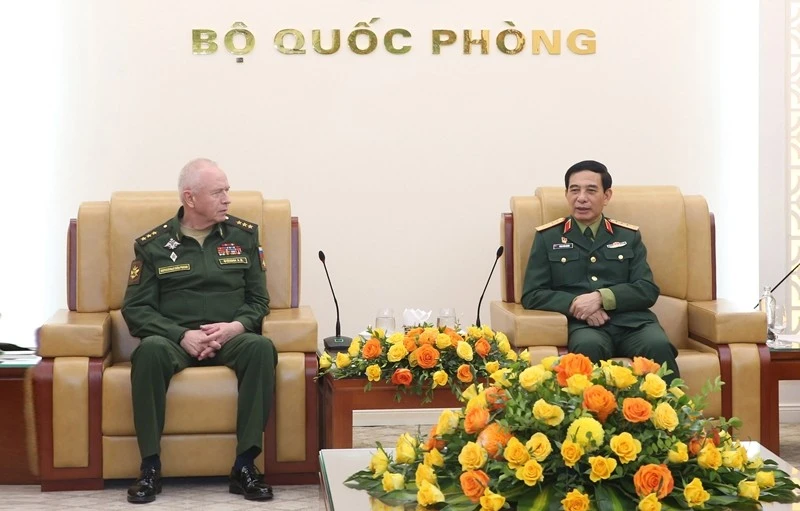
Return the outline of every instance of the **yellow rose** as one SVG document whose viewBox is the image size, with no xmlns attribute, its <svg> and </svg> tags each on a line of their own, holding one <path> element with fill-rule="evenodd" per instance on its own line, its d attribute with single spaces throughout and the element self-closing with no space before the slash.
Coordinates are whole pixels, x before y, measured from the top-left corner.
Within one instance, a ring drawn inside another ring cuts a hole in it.
<svg viewBox="0 0 800 511">
<path fill-rule="evenodd" d="M 440 489 L 430 482 L 425 480 L 422 484 L 418 484 L 417 502 L 422 506 L 427 506 L 444 501 L 444 497 Z M 419 465 L 422 467 L 425 465 Z"/>
<path fill-rule="evenodd" d="M 383 473 L 382 484 L 384 491 L 388 492 L 396 490 L 400 490 L 404 489 L 405 485 L 405 479 L 402 474 L 392 473 L 387 471 Z"/>
<path fill-rule="evenodd" d="M 482 336 L 487 338 L 488 339 L 492 339 L 495 337 L 495 333 L 489 326 L 484 324 L 481 328 L 482 334 Z"/>
<path fill-rule="evenodd" d="M 676 464 L 681 463 L 685 463 L 688 459 L 688 448 L 686 444 L 682 442 L 677 442 L 671 449 L 668 454 L 668 460 L 672 463 Z"/>
<path fill-rule="evenodd" d="M 549 404 L 543 399 L 538 399 L 532 408 L 533 414 L 536 419 L 541 421 L 550 426 L 557 426 L 564 420 L 564 411 L 558 406 Z"/>
<path fill-rule="evenodd" d="M 775 484 L 775 476 L 773 471 L 765 472 L 767 471 L 758 471 L 755 478 L 759 488 L 765 489 L 772 488 Z"/>
<path fill-rule="evenodd" d="M 588 495 L 581 493 L 578 489 L 573 489 L 561 501 L 564 510 L 571 511 L 588 511 L 590 502 Z"/>
<path fill-rule="evenodd" d="M 405 337 L 403 333 L 404 332 L 396 332 L 392 334 L 392 335 L 388 337 L 387 342 L 392 345 L 394 345 L 399 343 L 403 343 L 404 337 Z"/>
<path fill-rule="evenodd" d="M 461 450 L 458 459 L 462 467 L 462 471 L 477 470 L 481 468 L 485 465 L 488 458 L 488 454 L 484 448 L 474 442 L 469 441 Z"/>
<path fill-rule="evenodd" d="M 397 362 L 405 358 L 408 352 L 402 342 L 400 342 L 391 346 L 387 353 L 387 360 L 390 362 Z"/>
<path fill-rule="evenodd" d="M 509 469 L 517 469 L 523 466 L 530 459 L 530 455 L 527 449 L 516 437 L 511 437 L 503 451 L 503 456 L 508 462 Z"/>
<path fill-rule="evenodd" d="M 722 465 L 722 457 L 719 449 L 710 442 L 707 442 L 705 446 L 699 452 L 697 457 L 698 465 L 702 468 L 716 470 Z"/>
<path fill-rule="evenodd" d="M 491 374 L 499 370 L 500 368 L 500 363 L 497 361 L 490 361 L 485 364 L 485 367 L 487 374 Z"/>
<path fill-rule="evenodd" d="M 365 369 L 365 373 L 367 377 L 368 381 L 380 381 L 381 377 L 381 371 L 380 367 L 376 364 L 372 364 Z"/>
<path fill-rule="evenodd" d="M 458 356 L 462 359 L 466 361 L 471 361 L 473 358 L 473 350 L 469 343 L 465 341 L 459 341 L 456 348 L 456 352 Z"/>
<path fill-rule="evenodd" d="M 536 484 L 544 479 L 543 468 L 537 460 L 530 459 L 521 467 L 516 470 L 516 478 L 523 481 L 528 486 L 535 486 Z"/>
<path fill-rule="evenodd" d="M 467 332 L 467 336 L 476 339 L 478 339 L 483 336 L 483 332 L 481 328 L 473 325 L 468 328 Z"/>
<path fill-rule="evenodd" d="M 656 374 L 648 373 L 644 378 L 644 380 L 640 386 L 640 390 L 646 394 L 649 399 L 657 399 L 666 395 L 667 386 L 664 380 Z"/>
<path fill-rule="evenodd" d="M 518 357 L 517 353 L 513 350 L 509 350 L 506 354 L 506 359 L 510 361 L 515 362 L 517 361 Z"/>
<path fill-rule="evenodd" d="M 457 428 L 459 420 L 459 414 L 451 409 L 446 409 L 442 411 L 437 422 L 436 431 L 436 436 L 441 436 L 453 433 Z"/>
<path fill-rule="evenodd" d="M 439 350 L 443 350 L 451 347 L 451 339 L 449 335 L 444 333 L 440 333 L 436 335 L 436 340 L 435 342 L 436 346 Z"/>
<path fill-rule="evenodd" d="M 625 464 L 636 460 L 642 449 L 641 442 L 633 437 L 630 433 L 624 432 L 611 438 L 609 444 L 612 450 L 618 457 L 621 463 Z"/>
<path fill-rule="evenodd" d="M 495 335 L 495 340 L 499 343 L 497 344 L 504 343 L 509 343 L 509 340 L 507 336 L 502 332 L 496 332 Z"/>
<path fill-rule="evenodd" d="M 686 501 L 689 506 L 694 507 L 702 506 L 710 498 L 710 494 L 704 489 L 701 480 L 695 477 L 685 488 L 683 493 Z"/>
<path fill-rule="evenodd" d="M 432 377 L 433 381 L 433 388 L 436 388 L 438 386 L 443 386 L 447 385 L 449 378 L 447 372 L 443 370 L 439 370 L 434 373 Z"/>
<path fill-rule="evenodd" d="M 567 439 L 562 443 L 561 452 L 562 457 L 568 467 L 573 467 L 580 459 L 584 455 L 584 450 L 581 445 L 571 440 Z"/>
<path fill-rule="evenodd" d="M 601 480 L 609 478 L 613 473 L 617 465 L 616 459 L 599 456 L 594 456 L 588 458 L 591 467 L 590 480 L 595 483 Z"/>
<path fill-rule="evenodd" d="M 416 350 L 411 352 L 408 356 L 408 360 L 410 367 L 417 367 L 418 364 L 417 359 L 417 354 Z"/>
<path fill-rule="evenodd" d="M 608 365 L 603 368 L 606 378 L 611 384 L 620 389 L 625 389 L 635 384 L 638 380 L 630 368 L 617 365 Z"/>
<path fill-rule="evenodd" d="M 676 386 L 674 386 L 669 388 L 669 392 L 679 399 L 685 395 L 685 392 L 680 388 Z"/>
<path fill-rule="evenodd" d="M 483 390 L 482 392 L 470 399 L 467 403 L 465 408 L 467 412 L 468 411 L 475 407 L 482 408 L 488 408 L 488 404 L 486 398 L 485 392 Z"/>
<path fill-rule="evenodd" d="M 374 473 L 374 479 L 380 476 L 388 469 L 389 460 L 385 452 L 381 448 L 372 455 L 369 465 L 369 470 Z"/>
<path fill-rule="evenodd" d="M 541 359 L 541 364 L 544 368 L 544 369 L 548 371 L 552 371 L 553 367 L 558 363 L 560 356 L 549 356 Z"/>
<path fill-rule="evenodd" d="M 504 387 L 507 388 L 511 386 L 511 383 L 508 379 L 506 375 L 510 373 L 511 369 L 507 368 L 502 368 L 495 372 L 490 374 L 489 377 L 494 381 L 496 386 Z"/>
<path fill-rule="evenodd" d="M 369 501 L 370 507 L 370 511 L 404 511 L 404 506 L 397 506 L 386 504 L 382 502 L 378 499 L 370 495 Z"/>
<path fill-rule="evenodd" d="M 478 393 L 482 391 L 482 385 L 477 386 L 473 383 L 468 386 L 462 393 L 460 398 L 462 402 L 466 402 L 475 397 Z"/>
<path fill-rule="evenodd" d="M 403 433 L 398 439 L 395 452 L 395 459 L 397 463 L 403 463 L 408 464 L 413 463 L 416 458 L 416 448 L 418 444 L 417 440 L 408 433 Z"/>
<path fill-rule="evenodd" d="M 510 343 L 506 337 L 504 340 L 499 340 L 499 338 L 496 338 L 498 349 L 502 354 L 507 354 L 512 351 L 511 348 Z"/>
<path fill-rule="evenodd" d="M 650 493 L 638 503 L 638 511 L 661 511 L 661 504 L 657 497 L 656 493 Z"/>
<path fill-rule="evenodd" d="M 743 480 L 738 483 L 738 494 L 743 497 L 748 498 L 755 500 L 758 500 L 760 493 L 760 489 L 758 483 L 755 481 Z"/>
<path fill-rule="evenodd" d="M 529 351 L 526 347 L 524 350 L 519 353 L 519 359 L 520 359 L 529 364 L 530 364 L 530 353 Z"/>
<path fill-rule="evenodd" d="M 583 448 L 588 452 L 593 451 L 602 445 L 604 440 L 604 430 L 602 424 L 592 417 L 580 417 L 571 423 L 567 430 L 567 438 L 578 443 Z"/>
<path fill-rule="evenodd" d="M 657 429 L 665 430 L 671 432 L 679 425 L 679 420 L 676 412 L 670 404 L 666 402 L 661 402 L 656 407 L 651 418 L 651 420 Z M 653 376 L 652 374 L 648 374 L 648 376 Z"/>
<path fill-rule="evenodd" d="M 430 466 L 423 464 L 419 464 L 415 473 L 415 481 L 418 488 L 421 487 L 423 481 L 432 484 L 437 484 L 437 477 L 433 470 Z"/>
<path fill-rule="evenodd" d="M 359 353 L 361 348 L 361 344 L 362 338 L 358 336 L 352 339 L 351 343 L 348 349 L 348 354 L 352 357 L 356 357 Z"/>
<path fill-rule="evenodd" d="M 439 451 L 435 447 L 423 455 L 423 464 L 430 466 L 444 467 L 444 461 L 443 457 Z"/>
<path fill-rule="evenodd" d="M 747 466 L 748 469 L 759 469 L 763 467 L 764 465 L 763 459 L 759 456 L 755 456 L 754 458 L 748 461 Z"/>
<path fill-rule="evenodd" d="M 722 451 L 722 465 L 729 468 L 740 469 L 744 468 L 745 460 L 742 460 L 741 453 L 737 450 Z"/>
<path fill-rule="evenodd" d="M 737 451 L 738 451 L 741 457 L 743 466 L 747 466 L 749 460 L 748 456 L 747 451 L 741 444 L 742 443 L 737 442 L 738 448 L 737 446 Z"/>
<path fill-rule="evenodd" d="M 481 511 L 498 511 L 504 506 L 506 498 L 498 494 L 493 493 L 488 487 L 484 491 L 484 495 L 480 499 Z"/>
<path fill-rule="evenodd" d="M 526 448 L 532 453 L 534 459 L 540 462 L 544 461 L 552 451 L 552 446 L 548 437 L 544 434 L 540 432 L 533 434 L 526 444 Z"/>
<path fill-rule="evenodd" d="M 332 360 L 330 355 L 326 352 L 325 351 L 319 359 L 319 368 L 323 370 L 326 369 L 330 368 L 332 364 Z"/>
<path fill-rule="evenodd" d="M 518 376 L 518 380 L 521 387 L 527 391 L 532 392 L 543 382 L 552 377 L 552 373 L 546 370 L 543 365 L 539 364 L 524 369 Z"/>
<path fill-rule="evenodd" d="M 592 383 L 586 375 L 578 373 L 571 376 L 567 379 L 567 392 L 573 395 L 581 395 L 585 389 L 592 385 Z"/>
<path fill-rule="evenodd" d="M 342 352 L 338 352 L 335 359 L 335 363 L 337 367 L 341 369 L 350 365 L 351 361 L 350 356 L 346 353 Z"/>
<path fill-rule="evenodd" d="M 379 339 L 385 337 L 385 329 L 383 328 L 375 328 L 371 331 L 373 332 L 373 337 L 375 337 Z"/>
</svg>

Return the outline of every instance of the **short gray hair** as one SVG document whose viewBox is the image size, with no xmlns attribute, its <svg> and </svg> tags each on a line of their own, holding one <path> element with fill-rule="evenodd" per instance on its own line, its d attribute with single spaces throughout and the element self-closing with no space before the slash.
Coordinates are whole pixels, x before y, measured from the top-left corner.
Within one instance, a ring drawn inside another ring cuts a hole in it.
<svg viewBox="0 0 800 511">
<path fill-rule="evenodd" d="M 198 171 L 204 168 L 213 167 L 218 168 L 218 164 L 214 161 L 206 158 L 197 158 L 190 161 L 181 169 L 178 180 L 178 186 L 179 196 L 183 201 L 183 191 L 189 189 L 187 190 L 195 191 Z"/>
</svg>

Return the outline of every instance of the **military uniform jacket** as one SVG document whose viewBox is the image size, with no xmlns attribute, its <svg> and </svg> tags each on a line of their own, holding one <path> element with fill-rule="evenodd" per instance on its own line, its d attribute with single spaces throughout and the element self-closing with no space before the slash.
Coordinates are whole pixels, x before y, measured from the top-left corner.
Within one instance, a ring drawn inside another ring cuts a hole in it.
<svg viewBox="0 0 800 511">
<path fill-rule="evenodd" d="M 214 226 L 201 247 L 195 239 L 182 234 L 180 228 L 181 208 L 176 216 L 139 237 L 134 244 L 135 259 L 132 263 L 122 313 L 132 335 L 142 338 L 157 335 L 179 342 L 186 330 L 198 328 L 206 323 L 240 321 L 247 331 L 261 333 L 262 319 L 269 311 L 269 297 L 267 292 L 263 254 L 258 239 L 258 226 L 229 215 L 226 221 Z"/>
<path fill-rule="evenodd" d="M 615 294 L 616 309 L 607 312 L 612 325 L 635 328 L 649 322 L 658 321 L 649 309 L 658 298 L 660 290 L 653 280 L 652 272 L 646 260 L 647 252 L 637 227 L 603 217 L 593 242 L 582 233 L 572 217 L 560 219 L 537 228 L 526 271 L 521 302 L 525 309 L 533 309 L 559 312 L 568 316 L 570 329 L 588 324 L 569 315 L 569 307 L 576 296 L 603 288 L 608 288 Z"/>
</svg>

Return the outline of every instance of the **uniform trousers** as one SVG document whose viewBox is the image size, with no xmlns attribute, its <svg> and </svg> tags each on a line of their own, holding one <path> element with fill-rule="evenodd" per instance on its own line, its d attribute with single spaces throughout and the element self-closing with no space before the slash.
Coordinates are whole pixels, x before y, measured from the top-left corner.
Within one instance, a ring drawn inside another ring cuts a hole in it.
<svg viewBox="0 0 800 511">
<path fill-rule="evenodd" d="M 224 365 L 234 370 L 238 379 L 237 440 L 236 455 L 241 454 L 254 447 L 262 451 L 263 433 L 272 404 L 275 387 L 275 373 L 277 362 L 277 352 L 271 340 L 259 334 L 246 332 L 233 337 L 218 350 L 214 358 L 199 361 L 187 353 L 179 344 L 159 336 L 145 337 L 134 351 L 131 358 L 132 365 L 131 376 L 134 423 L 140 452 L 142 458 L 160 453 L 160 440 L 165 424 L 166 394 L 173 375 L 188 367 Z"/>
<path fill-rule="evenodd" d="M 584 324 L 570 328 L 568 347 L 569 352 L 584 354 L 595 363 L 615 357 L 625 357 L 632 358 L 636 356 L 649 358 L 660 364 L 666 363 L 672 374 L 665 376 L 664 380 L 668 383 L 679 376 L 679 371 L 675 358 L 678 351 L 672 346 L 663 329 L 657 322 L 649 322 L 639 327 L 631 328 L 606 324 L 600 327 L 591 327 Z"/>
</svg>

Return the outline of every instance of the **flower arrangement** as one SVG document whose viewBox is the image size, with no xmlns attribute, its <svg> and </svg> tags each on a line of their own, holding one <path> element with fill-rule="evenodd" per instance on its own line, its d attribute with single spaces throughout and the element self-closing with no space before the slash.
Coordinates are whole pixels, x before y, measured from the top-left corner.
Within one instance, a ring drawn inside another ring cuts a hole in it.
<svg viewBox="0 0 800 511">
<path fill-rule="evenodd" d="M 793 502 L 798 485 L 772 461 L 749 457 L 743 445 L 726 432 L 741 421 L 705 418 L 701 408 L 708 394 L 721 388 L 719 379 L 706 385 L 699 395 L 690 399 L 680 378 L 666 384 L 667 369 L 645 358 L 634 358 L 630 366 L 608 360 L 594 365 L 586 356 L 575 354 L 547 358 L 531 366 L 527 352 L 521 352 L 519 360 L 506 369 L 492 375 L 491 386 L 471 385 L 460 396 L 464 406 L 460 411 L 444 410 L 427 439 L 403 433 L 392 456 L 379 443 L 367 469 L 350 476 L 345 485 L 365 490 L 385 504 L 457 511 L 541 510 L 588 511 L 632 510 L 653 511 L 684 509 L 760 509 L 762 502 Z"/>
<path fill-rule="evenodd" d="M 487 326 L 471 326 L 464 334 L 447 327 L 440 328 L 424 325 L 388 335 L 380 328 L 367 328 L 368 338 L 355 337 L 346 352 L 338 352 L 334 358 L 326 352 L 319 359 L 320 375 L 330 374 L 335 378 L 367 377 L 365 389 L 369 390 L 373 382 L 385 381 L 398 387 L 397 400 L 401 399 L 402 393 L 410 391 L 424 396 L 423 402 L 429 401 L 434 388 L 449 386 L 456 392 L 481 378 L 486 379 L 516 360 L 517 354 L 510 346 L 508 338 L 501 332 L 495 332 Z"/>
</svg>

